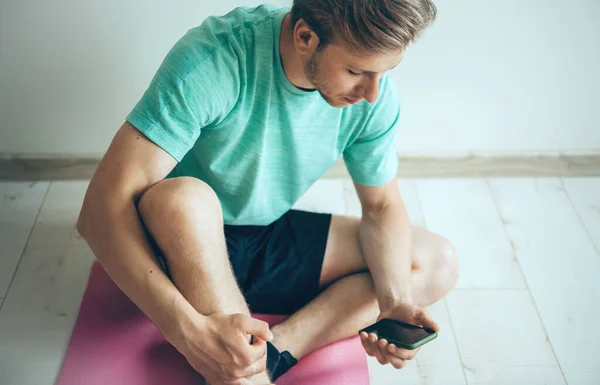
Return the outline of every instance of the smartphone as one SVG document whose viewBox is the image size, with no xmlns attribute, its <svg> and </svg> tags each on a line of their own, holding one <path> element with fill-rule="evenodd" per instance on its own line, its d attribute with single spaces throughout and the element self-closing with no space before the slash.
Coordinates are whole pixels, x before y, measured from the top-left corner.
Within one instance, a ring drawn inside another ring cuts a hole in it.
<svg viewBox="0 0 600 385">
<path fill-rule="evenodd" d="M 384 318 L 372 325 L 359 331 L 359 332 L 373 333 L 377 335 L 379 339 L 385 339 L 389 342 L 401 348 L 412 350 L 420 347 L 436 338 L 438 334 L 433 330 L 414 325 L 404 323 L 396 320 Z"/>
</svg>

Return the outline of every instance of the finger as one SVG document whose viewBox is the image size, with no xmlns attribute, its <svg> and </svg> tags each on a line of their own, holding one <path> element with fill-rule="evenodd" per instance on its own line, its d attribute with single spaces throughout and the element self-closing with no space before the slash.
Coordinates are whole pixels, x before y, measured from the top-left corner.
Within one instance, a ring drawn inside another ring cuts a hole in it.
<svg viewBox="0 0 600 385">
<path fill-rule="evenodd" d="M 363 339 L 361 335 L 361 342 L 366 352 L 369 356 L 374 356 L 375 352 L 374 351 L 376 347 L 369 339 L 369 337 L 367 334 Z"/>
<path fill-rule="evenodd" d="M 376 358 L 381 365 L 385 365 L 389 363 L 389 362 L 384 353 L 376 346 L 374 352 L 373 356 Z"/>
<path fill-rule="evenodd" d="M 431 317 L 425 309 L 420 309 L 415 316 L 417 323 L 423 327 L 429 329 L 431 329 L 437 332 L 439 331 L 439 327 L 438 325 Z"/>
<path fill-rule="evenodd" d="M 392 366 L 396 369 L 401 369 L 405 366 L 407 361 L 394 356 L 390 354 L 386 357 Z"/>
<path fill-rule="evenodd" d="M 377 346 L 383 357 L 386 361 L 391 362 L 389 361 L 387 356 L 392 354 L 387 351 L 387 346 L 388 348 L 389 342 L 385 339 L 381 339 L 377 342 Z"/>
<path fill-rule="evenodd" d="M 379 362 L 381 365 L 385 365 L 389 364 L 389 362 L 385 355 L 377 345 L 374 345 L 373 348 L 372 352 L 371 357 L 375 357 Z"/>
<path fill-rule="evenodd" d="M 380 339 L 377 343 L 381 351 L 385 354 L 387 350 L 387 346 L 389 345 L 388 341 L 385 339 Z"/>
<path fill-rule="evenodd" d="M 418 349 L 408 350 L 407 353 L 406 360 L 410 360 L 414 359 L 417 354 L 420 350 L 422 348 L 416 348 Z"/>
<path fill-rule="evenodd" d="M 368 335 L 368 339 L 370 343 L 376 344 L 378 340 L 379 339 L 377 335 L 373 333 L 371 333 Z"/>
<path fill-rule="evenodd" d="M 389 344 L 387 347 L 387 353 L 404 360 L 410 360 L 414 359 L 414 358 L 420 349 L 421 348 L 419 348 L 412 350 L 400 348 L 393 344 Z"/>
<path fill-rule="evenodd" d="M 368 335 L 364 340 L 361 340 L 362 345 L 366 352 L 369 356 L 375 357 L 378 349 L 377 344 L 372 342 L 372 337 Z"/>
<path fill-rule="evenodd" d="M 248 316 L 244 316 L 241 321 L 243 330 L 245 333 L 250 334 L 261 339 L 265 341 L 270 341 L 274 338 L 270 330 L 268 323 Z"/>
<path fill-rule="evenodd" d="M 267 342 L 259 338 L 255 338 L 252 345 L 246 345 L 251 349 L 250 356 L 251 360 L 255 362 L 263 360 L 266 361 L 267 347 Z"/>
<path fill-rule="evenodd" d="M 393 354 L 388 351 L 389 342 L 388 341 L 384 339 L 380 339 L 378 342 L 378 347 L 382 355 L 386 362 L 387 363 L 394 363 L 393 359 L 398 359 L 393 356 Z"/>
<path fill-rule="evenodd" d="M 266 354 L 263 356 L 255 362 L 254 363 L 257 373 L 254 374 L 258 374 L 264 372 L 267 368 L 267 356 Z"/>
<path fill-rule="evenodd" d="M 251 377 L 261 373 L 266 370 L 266 354 L 245 368 L 235 373 L 235 378 L 242 378 Z"/>
<path fill-rule="evenodd" d="M 252 363 L 251 365 L 237 373 L 236 372 L 236 376 L 239 379 L 250 377 L 251 377 L 261 372 L 262 371 L 258 369 L 257 363 Z"/>
<path fill-rule="evenodd" d="M 252 344 L 250 344 L 254 347 L 258 348 L 262 348 L 262 347 L 266 348 L 267 344 L 268 343 L 264 340 L 260 338 L 253 338 Z"/>
<path fill-rule="evenodd" d="M 367 342 L 369 346 L 373 356 L 377 356 L 378 352 L 379 352 L 378 341 L 379 339 L 377 335 L 373 333 L 369 333 Z"/>
<path fill-rule="evenodd" d="M 403 368 L 406 364 L 406 360 L 399 357 L 396 357 L 393 353 L 388 350 L 388 348 L 390 345 L 389 343 L 385 348 L 381 345 L 379 345 L 380 350 L 382 355 L 383 355 L 386 362 L 391 364 L 394 368 L 399 369 Z"/>
<path fill-rule="evenodd" d="M 385 355 L 381 350 L 379 346 L 379 340 L 377 336 L 373 333 L 369 334 L 368 342 L 370 346 L 371 355 L 375 357 L 378 361 L 380 364 L 385 365 L 388 363 L 387 358 L 386 360 Z M 384 342 L 387 343 L 387 341 Z"/>
<path fill-rule="evenodd" d="M 390 344 L 384 340 L 387 343 L 381 343 L 381 339 L 378 345 L 382 353 L 387 361 L 388 362 L 397 369 L 400 369 L 404 367 L 406 363 L 406 358 L 402 357 L 398 357 L 393 353 L 398 351 L 398 348 L 394 344 Z"/>
</svg>

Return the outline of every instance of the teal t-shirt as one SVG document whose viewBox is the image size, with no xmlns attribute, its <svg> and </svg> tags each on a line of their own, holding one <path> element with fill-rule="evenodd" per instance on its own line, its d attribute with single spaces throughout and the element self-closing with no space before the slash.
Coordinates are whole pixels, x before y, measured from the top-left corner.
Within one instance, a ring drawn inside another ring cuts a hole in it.
<svg viewBox="0 0 600 385">
<path fill-rule="evenodd" d="M 342 155 L 353 181 L 364 185 L 379 185 L 392 180 L 397 170 L 395 136 L 400 110 L 397 89 L 387 74 L 381 78 L 379 99 L 372 105 L 365 101 L 343 108 L 331 107 L 317 92 L 298 89 L 286 77 L 279 57 L 279 40 L 282 21 L 289 9 L 264 5 L 254 8 L 240 7 L 222 17 L 209 17 L 199 26 L 188 31 L 168 53 L 144 95 L 127 117 L 127 121 L 179 162 L 168 177 L 189 176 L 201 179 L 213 188 L 220 200 L 226 224 L 243 225 L 265 225 L 274 221 L 291 208 L 315 181 L 320 178 Z"/>
</svg>

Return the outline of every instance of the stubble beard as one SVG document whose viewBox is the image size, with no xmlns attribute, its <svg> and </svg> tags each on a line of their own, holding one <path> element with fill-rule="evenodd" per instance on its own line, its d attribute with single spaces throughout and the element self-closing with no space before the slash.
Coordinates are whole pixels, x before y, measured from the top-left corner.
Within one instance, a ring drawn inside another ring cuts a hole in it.
<svg viewBox="0 0 600 385">
<path fill-rule="evenodd" d="M 330 105 L 334 107 L 339 107 L 330 97 L 326 95 L 324 91 L 327 87 L 326 81 L 321 74 L 319 70 L 319 65 L 317 60 L 318 52 L 317 50 L 311 57 L 305 65 L 304 68 L 305 75 L 311 84 L 313 84 L 323 99 Z"/>
</svg>

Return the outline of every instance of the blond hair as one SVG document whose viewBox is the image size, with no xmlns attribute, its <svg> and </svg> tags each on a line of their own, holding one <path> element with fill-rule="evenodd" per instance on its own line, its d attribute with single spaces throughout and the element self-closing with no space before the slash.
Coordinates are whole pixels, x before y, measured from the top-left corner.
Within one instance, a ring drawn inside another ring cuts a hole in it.
<svg viewBox="0 0 600 385">
<path fill-rule="evenodd" d="M 437 9 L 431 0 L 294 0 L 291 11 L 292 27 L 302 18 L 320 39 L 319 49 L 323 49 L 329 44 L 335 41 L 346 43 L 350 48 L 360 51 L 371 53 L 385 53 L 404 49 L 418 38 L 421 33 L 435 20 Z"/>
</svg>

